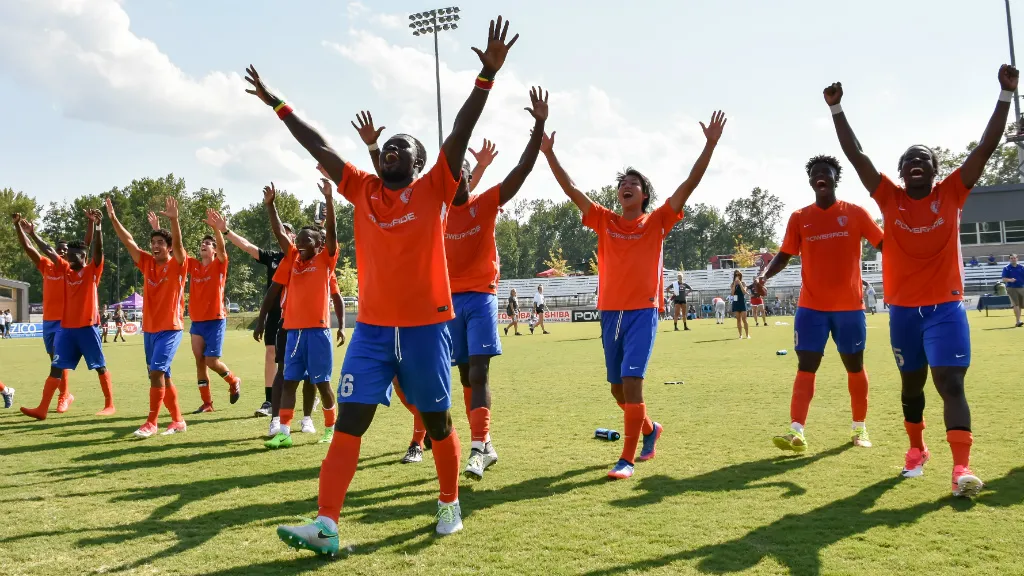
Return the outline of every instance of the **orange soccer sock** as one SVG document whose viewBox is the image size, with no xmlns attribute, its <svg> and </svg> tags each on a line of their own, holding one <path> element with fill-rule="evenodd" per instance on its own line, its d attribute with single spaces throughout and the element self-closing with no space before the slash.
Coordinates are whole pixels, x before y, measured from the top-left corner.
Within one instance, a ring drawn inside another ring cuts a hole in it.
<svg viewBox="0 0 1024 576">
<path fill-rule="evenodd" d="M 22 413 L 31 417 L 41 420 L 45 419 L 51 402 L 54 395 L 58 389 L 61 381 L 59 378 L 48 377 L 45 381 L 41 400 L 39 405 L 36 409 L 21 408 Z"/>
<path fill-rule="evenodd" d="M 4 391 L 6 388 L 6 387 L 1 381 L 0 383 L 0 392 Z"/>
<path fill-rule="evenodd" d="M 232 386 L 233 386 L 239 383 L 240 379 L 234 375 L 228 369 L 228 371 L 220 375 L 224 380 L 227 383 Z"/>
<path fill-rule="evenodd" d="M 113 393 L 112 376 L 109 370 L 108 370 L 103 373 L 98 375 L 100 385 L 104 398 L 104 410 L 113 409 L 114 405 Z"/>
<path fill-rule="evenodd" d="M 850 395 L 852 415 L 853 422 L 864 422 L 866 418 L 868 403 L 868 376 L 865 370 L 855 373 L 848 373 L 848 388 Z"/>
<path fill-rule="evenodd" d="M 65 397 L 68 393 L 68 370 L 64 369 L 61 376 L 60 381 L 58 388 L 59 393 L 59 397 Z"/>
<path fill-rule="evenodd" d="M 324 424 L 327 429 L 332 429 L 336 422 L 338 411 L 338 406 L 336 402 L 335 405 L 329 409 L 327 408 L 323 408 Z"/>
<path fill-rule="evenodd" d="M 794 381 L 791 402 L 791 421 L 800 424 L 801 426 L 805 425 L 810 404 L 815 391 L 815 374 L 810 372 L 798 371 Z"/>
<path fill-rule="evenodd" d="M 969 467 L 971 447 L 973 442 L 973 437 L 971 431 L 959 430 L 948 430 L 946 436 L 952 452 L 954 466 L 960 466 Z"/>
<path fill-rule="evenodd" d="M 289 409 L 281 408 L 279 412 L 281 426 L 290 426 L 291 423 L 294 417 L 294 408 Z"/>
<path fill-rule="evenodd" d="M 642 430 L 642 435 L 649 435 L 654 431 L 653 424 L 652 420 L 645 413 Z M 618 405 L 624 412 L 626 404 L 617 402 Z"/>
<path fill-rule="evenodd" d="M 150 387 L 150 409 L 146 423 L 156 426 L 157 424 L 159 412 L 165 396 L 165 387 Z"/>
<path fill-rule="evenodd" d="M 171 416 L 172 422 L 182 422 L 183 420 L 178 400 L 176 388 L 168 377 L 166 383 L 166 389 L 163 401 Z"/>
<path fill-rule="evenodd" d="M 642 433 L 643 425 L 646 415 L 646 407 L 644 403 L 636 404 L 627 403 L 624 407 L 624 416 L 623 449 L 620 458 L 632 464 L 634 463 L 636 450 L 640 437 Z"/>
<path fill-rule="evenodd" d="M 439 479 L 440 489 L 439 501 L 446 504 L 458 501 L 458 483 L 460 471 L 460 454 L 461 448 L 456 431 L 453 427 L 448 437 L 442 440 L 432 440 L 432 449 L 434 457 L 436 471 Z"/>
<path fill-rule="evenodd" d="M 472 421 L 471 415 L 472 399 L 472 388 L 468 386 L 463 386 L 463 390 L 465 409 L 467 418 L 467 422 L 471 423 Z"/>
<path fill-rule="evenodd" d="M 334 435 L 326 456 L 322 463 L 319 476 L 318 515 L 330 518 L 337 523 L 350 484 L 356 471 L 359 457 L 361 438 L 344 433 L 339 432 Z"/>
<path fill-rule="evenodd" d="M 926 450 L 923 438 L 923 434 L 925 427 L 925 423 L 923 419 L 920 423 L 913 423 L 905 421 L 905 428 L 908 435 L 911 448 L 917 448 L 921 450 Z"/>
<path fill-rule="evenodd" d="M 411 443 L 423 447 L 426 434 L 425 426 L 418 411 L 414 412 L 414 428 Z"/>
<path fill-rule="evenodd" d="M 490 408 L 476 408 L 471 410 L 470 414 L 471 442 L 486 442 L 489 433 L 490 419 Z"/>
<path fill-rule="evenodd" d="M 198 380 L 198 386 L 202 401 L 204 405 L 212 405 L 212 396 L 209 387 L 209 380 Z"/>
</svg>

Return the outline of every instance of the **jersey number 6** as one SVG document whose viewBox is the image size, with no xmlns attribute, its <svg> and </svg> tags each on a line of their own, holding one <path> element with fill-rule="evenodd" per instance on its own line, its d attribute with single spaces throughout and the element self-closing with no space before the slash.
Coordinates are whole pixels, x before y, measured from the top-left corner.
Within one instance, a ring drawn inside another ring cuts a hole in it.
<svg viewBox="0 0 1024 576">
<path fill-rule="evenodd" d="M 350 374 L 344 374 L 342 377 L 339 389 L 339 395 L 342 397 L 348 397 L 352 395 L 354 386 L 354 377 Z"/>
</svg>

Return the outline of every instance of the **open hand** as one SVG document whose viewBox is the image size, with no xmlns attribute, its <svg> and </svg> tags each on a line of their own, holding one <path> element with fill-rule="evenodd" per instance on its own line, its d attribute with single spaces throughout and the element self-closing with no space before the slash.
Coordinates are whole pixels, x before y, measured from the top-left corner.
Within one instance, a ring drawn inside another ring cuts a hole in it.
<svg viewBox="0 0 1024 576">
<path fill-rule="evenodd" d="M 318 184 L 318 188 L 323 196 L 328 200 L 326 201 L 332 201 L 332 194 L 333 192 L 331 182 L 328 178 L 321 178 L 320 184 Z"/>
<path fill-rule="evenodd" d="M 221 231 L 222 233 L 227 230 L 227 223 L 225 218 L 220 213 L 213 209 L 207 209 L 207 216 L 204 222 L 209 226 L 215 230 Z"/>
<path fill-rule="evenodd" d="M 171 220 L 176 220 L 179 216 L 179 212 L 177 199 L 172 196 L 168 196 L 165 200 L 165 209 L 159 214 Z"/>
<path fill-rule="evenodd" d="M 1005 64 L 1000 67 L 998 77 L 1002 90 L 1013 91 L 1017 90 L 1019 73 L 1017 69 L 1011 65 Z"/>
<path fill-rule="evenodd" d="M 700 122 L 701 127 L 708 142 L 712 144 L 717 144 L 721 136 L 727 121 L 723 112 L 719 110 L 713 114 L 709 125 L 705 126 L 703 122 Z"/>
<path fill-rule="evenodd" d="M 84 210 L 86 216 L 93 224 L 97 224 L 101 222 L 102 218 L 102 213 L 96 209 L 88 208 Z"/>
<path fill-rule="evenodd" d="M 20 218 L 19 223 L 21 227 L 26 233 L 30 235 L 34 234 L 35 229 L 35 225 L 32 221 L 25 218 Z"/>
<path fill-rule="evenodd" d="M 159 220 L 157 216 L 153 211 L 149 211 L 147 215 L 147 220 L 153 230 L 156 230 L 160 228 Z"/>
<path fill-rule="evenodd" d="M 497 73 L 503 65 L 509 50 L 517 40 L 519 36 L 517 33 L 506 45 L 505 40 L 507 36 L 509 22 L 505 20 L 503 28 L 503 19 L 500 15 L 496 22 L 492 19 L 490 23 L 487 46 L 484 52 L 479 49 L 474 47 L 472 49 L 478 56 L 483 66 L 484 71 L 493 74 Z"/>
<path fill-rule="evenodd" d="M 471 148 L 467 149 L 473 156 L 476 161 L 477 165 L 485 167 L 490 165 L 498 154 L 496 147 L 490 140 L 484 139 L 482 148 L 478 151 L 476 151 Z"/>
<path fill-rule="evenodd" d="M 256 96 L 269 106 L 275 106 L 281 101 L 268 91 L 254 68 L 251 64 L 246 70 L 246 75 L 245 80 L 254 88 L 244 90 L 248 93 Z"/>
<path fill-rule="evenodd" d="M 540 150 L 541 153 L 548 154 L 553 152 L 553 148 L 555 139 L 556 132 L 552 132 L 549 136 L 546 132 L 542 136 Z"/>
<path fill-rule="evenodd" d="M 263 190 L 264 202 L 264 206 L 270 206 L 274 204 L 277 192 L 273 181 L 269 186 L 265 186 Z"/>
<path fill-rule="evenodd" d="M 359 123 L 351 122 L 352 126 L 356 129 L 363 142 L 368 146 L 372 145 L 378 141 L 381 134 L 385 127 L 383 126 L 378 129 L 374 128 L 372 116 L 369 111 L 363 111 L 355 117 Z"/>
<path fill-rule="evenodd" d="M 843 95 L 843 91 L 841 82 L 837 82 L 824 89 L 823 93 L 826 103 L 830 106 L 832 106 L 840 103 Z"/>
<path fill-rule="evenodd" d="M 531 88 L 530 95 L 532 109 L 531 107 L 524 108 L 537 120 L 542 122 L 546 120 L 548 116 L 548 92 L 543 90 L 540 86 Z"/>
<path fill-rule="evenodd" d="M 110 197 L 105 197 L 105 205 L 107 213 L 109 218 L 113 219 L 116 217 L 114 208 Z"/>
</svg>

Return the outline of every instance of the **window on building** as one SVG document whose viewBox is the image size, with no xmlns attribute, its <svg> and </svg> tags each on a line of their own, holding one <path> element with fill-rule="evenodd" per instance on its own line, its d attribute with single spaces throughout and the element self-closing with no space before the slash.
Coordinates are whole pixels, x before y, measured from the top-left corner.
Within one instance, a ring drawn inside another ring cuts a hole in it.
<svg viewBox="0 0 1024 576">
<path fill-rule="evenodd" d="M 720 268 L 724 269 L 728 269 L 735 268 L 735 262 L 731 259 L 720 259 L 719 262 Z"/>
<path fill-rule="evenodd" d="M 15 300 L 15 292 L 13 288 L 4 286 L 0 286 L 0 299 Z"/>
<path fill-rule="evenodd" d="M 974 245 L 978 244 L 977 227 L 977 223 L 961 223 L 960 228 L 960 241 L 962 245 Z"/>
<path fill-rule="evenodd" d="M 979 239 L 981 244 L 998 244 L 1002 243 L 1002 237 L 1001 222 L 997 221 L 995 222 L 984 222 L 978 223 Z"/>
<path fill-rule="evenodd" d="M 1005 221 L 1003 222 L 1005 234 L 1005 240 L 1007 243 L 1024 242 L 1024 220 L 1016 220 L 1012 221 Z"/>
</svg>

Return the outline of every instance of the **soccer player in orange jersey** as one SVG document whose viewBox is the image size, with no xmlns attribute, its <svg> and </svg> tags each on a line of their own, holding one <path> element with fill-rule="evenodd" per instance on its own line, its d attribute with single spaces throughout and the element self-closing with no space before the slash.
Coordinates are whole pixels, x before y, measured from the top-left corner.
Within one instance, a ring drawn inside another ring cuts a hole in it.
<svg viewBox="0 0 1024 576">
<path fill-rule="evenodd" d="M 474 48 L 483 65 L 474 89 L 456 117 L 452 131 L 443 144 L 435 166 L 421 175 L 429 159 L 421 142 L 403 133 L 390 138 L 382 148 L 380 177 L 360 171 L 342 159 L 313 128 L 298 118 L 290 107 L 268 91 L 253 68 L 247 69 L 251 92 L 276 111 L 297 140 L 329 174 L 343 196 L 353 203 L 360 302 L 358 319 L 343 365 L 338 394 L 341 407 L 335 435 L 321 468 L 318 518 L 306 526 L 279 526 L 278 536 L 291 546 L 334 555 L 339 547 L 337 523 L 347 490 L 357 467 L 362 434 L 368 429 L 378 404 L 389 405 L 393 378 L 397 375 L 407 396 L 419 410 L 433 443 L 434 460 L 440 483 L 436 532 L 445 535 L 463 529 L 458 497 L 459 441 L 451 422 L 451 339 L 446 323 L 454 317 L 443 242 L 444 221 L 463 175 L 463 159 L 474 127 L 484 107 L 491 86 L 517 36 L 506 44 L 508 25 L 500 18 L 491 22 L 486 51 Z M 409 305 L 400 308 L 394 305 L 401 293 L 418 296 Z"/>
<path fill-rule="evenodd" d="M 581 210 L 583 224 L 597 233 L 599 278 L 598 308 L 601 314 L 602 339 L 611 394 L 624 413 L 624 445 L 620 458 L 607 476 L 616 480 L 633 476 L 635 458 L 643 461 L 654 458 L 656 442 L 664 428 L 648 417 L 643 396 L 643 381 L 657 330 L 660 310 L 663 306 L 663 245 L 665 237 L 682 218 L 684 205 L 704 175 L 726 122 L 724 114 L 720 111 L 713 114 L 709 125 L 700 124 L 707 140 L 705 146 L 687 178 L 675 191 L 665 204 L 651 213 L 647 212 L 653 187 L 647 178 L 632 167 L 617 175 L 619 203 L 623 212 L 616 213 L 594 202 L 574 184 L 556 157 L 553 149 L 555 133 L 544 137 L 541 148 L 557 181 L 565 193 Z M 642 433 L 643 447 L 638 458 L 635 451 Z"/>
<path fill-rule="evenodd" d="M 229 386 L 229 400 L 232 405 L 239 400 L 241 389 L 241 379 L 233 374 L 221 360 L 227 313 L 224 303 L 224 293 L 228 264 L 225 240 L 220 227 L 224 220 L 211 208 L 207 213 L 206 224 L 214 230 L 215 236 L 205 235 L 200 244 L 200 259 L 188 259 L 189 289 L 189 316 L 192 321 L 190 329 L 192 351 L 196 361 L 198 386 L 203 403 L 194 413 L 213 412 L 212 396 L 209 389 L 209 378 L 208 369 L 213 369 Z"/>
<path fill-rule="evenodd" d="M 865 423 L 868 401 L 868 376 L 862 365 L 867 333 L 862 290 L 861 268 L 862 238 L 878 248 L 882 245 L 883 232 L 862 207 L 836 199 L 835 188 L 841 177 L 842 168 L 834 157 L 817 155 L 804 166 L 816 198 L 815 203 L 793 212 L 788 223 L 782 247 L 753 285 L 761 293 L 766 293 L 764 283 L 783 270 L 794 255 L 802 257 L 801 292 L 794 322 L 794 345 L 798 361 L 798 369 L 792 392 L 790 415 L 791 424 L 787 433 L 773 439 L 779 449 L 803 452 L 807 447 L 804 431 L 808 411 L 815 389 L 815 375 L 823 357 L 828 338 L 831 333 L 847 372 L 852 413 L 853 445 L 863 447 L 871 446 Z"/>
<path fill-rule="evenodd" d="M 45 243 L 40 243 L 40 247 L 47 258 L 61 266 L 60 273 L 64 280 L 61 328 L 55 339 L 53 359 L 49 375 L 44 384 L 43 394 L 39 406 L 33 409 L 21 408 L 22 413 L 38 420 L 44 420 L 54 393 L 59 388 L 64 370 L 75 370 L 84 355 L 88 369 L 96 370 L 105 399 L 105 407 L 96 415 L 111 415 L 115 413 L 111 376 L 106 367 L 100 339 L 97 287 L 103 270 L 102 214 L 97 210 L 87 210 L 88 224 L 93 229 L 92 244 L 89 248 L 82 242 L 72 242 L 67 245 L 66 259 L 59 257 L 55 250 Z M 32 236 L 37 242 L 41 242 L 35 234 L 33 225 L 16 214 L 15 218 L 24 232 Z"/>
<path fill-rule="evenodd" d="M 140 438 L 147 438 L 158 432 L 157 422 L 161 403 L 170 411 L 172 422 L 163 434 L 168 435 L 186 431 L 187 427 L 182 417 L 175 387 L 171 380 L 171 364 L 181 340 L 183 325 L 184 293 L 188 267 L 188 258 L 182 239 L 177 200 L 170 196 L 165 199 L 165 210 L 159 214 L 169 219 L 171 226 L 170 231 L 163 229 L 153 230 L 150 235 L 150 252 L 141 250 L 132 236 L 118 220 L 110 197 L 106 199 L 107 212 L 117 235 L 128 251 L 135 265 L 142 271 L 145 284 L 143 295 L 143 325 L 145 354 L 150 383 L 150 408 L 147 420 L 134 434 Z"/>
<path fill-rule="evenodd" d="M 1011 65 L 1002 65 L 997 75 L 1002 91 L 980 141 L 961 166 L 938 183 L 934 182 L 939 163 L 933 151 L 923 145 L 910 146 L 897 162 L 903 187 L 877 171 L 871 160 L 864 154 L 842 109 L 843 86 L 837 82 L 824 90 L 842 149 L 882 212 L 884 221 L 883 278 L 884 298 L 890 309 L 890 340 L 902 381 L 902 402 L 906 429 L 910 441 L 903 472 L 904 477 L 921 476 L 930 454 L 923 440 L 925 396 L 924 392 L 929 366 L 936 387 L 942 399 L 947 441 L 953 454 L 952 494 L 972 498 L 984 485 L 969 467 L 972 442 L 971 417 L 963 386 L 971 355 L 970 332 L 963 300 L 964 275 L 959 236 L 960 213 L 970 191 L 979 180 L 990 157 L 1000 144 L 1013 95 L 1018 85 L 1018 70 Z"/>
</svg>

